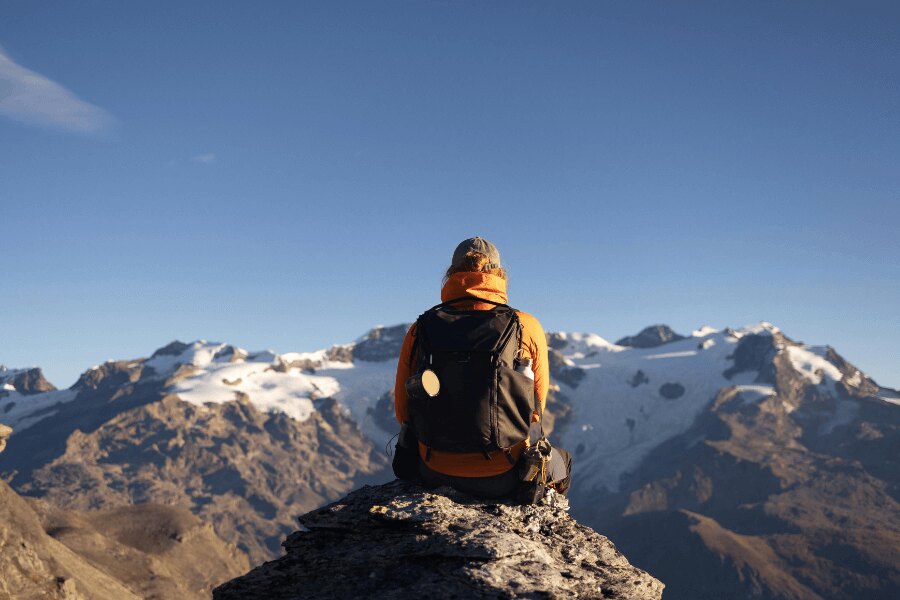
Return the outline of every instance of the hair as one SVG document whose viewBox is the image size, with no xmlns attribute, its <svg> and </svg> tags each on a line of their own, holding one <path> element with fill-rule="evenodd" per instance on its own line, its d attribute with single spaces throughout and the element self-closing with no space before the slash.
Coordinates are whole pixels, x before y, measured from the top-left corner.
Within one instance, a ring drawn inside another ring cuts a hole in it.
<svg viewBox="0 0 900 600">
<path fill-rule="evenodd" d="M 500 276 L 504 280 L 508 279 L 507 271 L 503 267 L 491 268 L 486 268 L 491 262 L 489 258 L 484 254 L 472 251 L 468 251 L 460 264 L 455 265 L 451 264 L 444 275 L 442 285 L 447 281 L 452 274 L 459 272 L 484 272 Z"/>
</svg>

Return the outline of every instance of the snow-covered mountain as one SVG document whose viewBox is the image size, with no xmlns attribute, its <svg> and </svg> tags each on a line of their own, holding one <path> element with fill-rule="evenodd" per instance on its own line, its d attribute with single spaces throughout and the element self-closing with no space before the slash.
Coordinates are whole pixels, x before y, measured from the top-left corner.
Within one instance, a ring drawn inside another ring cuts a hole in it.
<svg viewBox="0 0 900 600">
<path fill-rule="evenodd" d="M 754 364 L 738 364 L 750 349 L 741 340 L 772 339 L 774 351 L 784 355 L 796 372 L 827 395 L 838 396 L 838 383 L 852 390 L 873 382 L 855 368 L 846 378 L 839 361 L 829 361 L 830 347 L 786 343 L 778 328 L 765 322 L 737 329 L 703 327 L 684 337 L 655 325 L 614 345 L 596 334 L 558 332 L 548 335 L 554 366 L 553 380 L 569 407 L 564 429 L 556 432 L 579 459 L 575 462 L 580 485 L 618 491 L 622 475 L 636 468 L 648 453 L 663 442 L 687 431 L 721 388 L 733 387 L 747 403 L 775 395 L 774 381 L 766 381 Z M 252 352 L 226 344 L 201 340 L 188 344 L 175 342 L 154 352 L 150 358 L 124 362 L 126 373 L 140 373 L 140 382 L 158 380 L 165 391 L 197 406 L 227 402 L 244 397 L 259 411 L 282 413 L 302 423 L 315 411 L 314 402 L 322 398 L 335 398 L 368 437 L 381 448 L 396 431 L 392 413 L 386 418 L 385 396 L 391 394 L 399 349 L 408 324 L 385 328 L 377 327 L 354 342 L 316 351 L 278 354 L 270 350 Z M 31 392 L 28 398 L 5 381 L 40 370 L 0 371 L 0 383 L 9 393 L 0 400 L 0 417 L 19 432 L 54 414 L 57 406 L 75 400 L 77 393 L 104 365 L 89 369 L 71 390 Z M 827 429 L 852 421 L 860 400 L 849 399 L 821 426 Z M 900 405 L 900 396 L 893 390 L 876 386 L 871 398 Z M 796 408 L 783 399 L 788 412 Z M 637 340 L 635 347 L 622 344 Z"/>
<path fill-rule="evenodd" d="M 340 497 L 362 483 L 388 478 L 388 459 L 381 449 L 391 434 L 374 426 L 366 410 L 385 392 L 393 378 L 383 363 L 354 359 L 354 355 L 376 359 L 384 344 L 393 343 L 382 327 L 351 344 L 336 346 L 326 351 L 277 355 L 272 351 L 252 352 L 224 344 L 199 341 L 189 344 L 174 341 L 146 358 L 107 362 L 88 369 L 70 389 L 39 392 L 5 382 L 0 403 L 0 421 L 13 426 L 15 443 L 0 459 L 0 469 L 21 493 L 42 496 L 61 506 L 81 510 L 147 502 L 185 506 L 215 526 L 218 533 L 259 561 L 278 553 L 281 539 L 294 528 L 293 516 Z M 21 372 L 5 371 L 9 382 Z M 369 436 L 359 429 L 359 422 L 371 432 Z"/>
<path fill-rule="evenodd" d="M 92 367 L 68 390 L 57 390 L 48 384 L 41 391 L 14 384 L 28 374 L 41 376 L 40 369 L 9 370 L 0 366 L 0 419 L 20 433 L 46 418 L 55 416 L 62 407 L 79 399 L 79 392 L 93 389 L 115 372 L 123 383 L 153 385 L 160 393 L 177 395 L 179 399 L 199 407 L 229 402 L 243 398 L 262 413 L 281 413 L 299 422 L 305 422 L 315 411 L 315 401 L 325 398 L 337 400 L 368 437 L 383 446 L 394 432 L 376 424 L 372 413 L 379 399 L 393 387 L 396 361 L 407 325 L 388 328 L 377 327 L 353 343 L 337 345 L 324 350 L 278 354 L 270 350 L 251 352 L 228 344 L 199 340 L 188 344 L 176 341 L 154 352 L 149 358 L 126 361 L 112 361 Z"/>
<path fill-rule="evenodd" d="M 845 378 L 838 361 L 829 361 L 830 347 L 795 344 L 782 336 L 780 330 L 768 322 L 736 329 L 717 330 L 704 326 L 687 337 L 634 347 L 611 344 L 594 334 L 551 334 L 551 345 L 565 357 L 566 364 L 581 371 L 584 376 L 570 385 L 561 384 L 573 408 L 563 439 L 578 458 L 580 486 L 618 491 L 622 475 L 634 470 L 654 447 L 687 431 L 704 412 L 721 388 L 733 388 L 743 402 L 753 403 L 776 394 L 776 382 L 767 376 L 768 361 L 782 355 L 798 375 L 813 384 L 821 394 L 838 399 L 838 383 L 850 390 L 858 389 L 865 381 L 870 387 L 875 385 L 856 368 Z M 859 399 L 848 399 L 839 404 L 822 427 L 829 430 L 838 425 L 850 423 L 859 408 Z M 900 404 L 896 391 L 874 386 L 872 400 Z M 792 399 L 781 398 L 786 411 L 797 409 Z M 760 356 L 761 352 L 771 352 L 771 356 Z"/>
<path fill-rule="evenodd" d="M 397 356 L 407 324 L 376 328 L 353 342 L 311 352 L 251 352 L 231 345 L 201 341 L 169 344 L 146 359 L 108 362 L 89 369 L 69 391 L 23 383 L 22 371 L 0 371 L 0 421 L 12 425 L 22 440 L 0 459 L 0 471 L 16 473 L 14 484 L 21 490 L 76 507 L 148 501 L 182 504 L 214 523 L 226 540 L 258 535 L 263 541 L 244 547 L 257 560 L 274 550 L 293 514 L 335 498 L 360 481 L 391 478 L 382 450 L 397 429 L 391 405 Z M 660 515 L 689 508 L 722 528 L 723 511 L 704 513 L 696 492 L 683 508 L 672 491 L 688 478 L 699 478 L 692 489 L 720 489 L 726 476 L 709 465 L 724 458 L 768 472 L 783 486 L 795 485 L 796 474 L 785 475 L 778 457 L 798 451 L 810 460 L 793 462 L 795 469 L 818 469 L 835 461 L 862 463 L 884 488 L 877 502 L 897 505 L 898 474 L 890 469 L 896 464 L 900 394 L 881 387 L 828 347 L 796 343 L 768 322 L 735 329 L 702 328 L 682 336 L 659 324 L 612 344 L 594 333 L 549 333 L 552 391 L 549 407 L 554 439 L 574 454 L 573 508 L 580 520 L 610 529 L 638 520 L 635 515 Z M 723 585 L 725 590 L 759 588 L 761 597 L 785 592 L 784 580 L 801 581 L 795 573 L 741 572 L 744 558 L 722 551 L 720 558 L 738 578 Z M 884 585 L 861 583 L 852 590 L 892 589 L 900 583 L 897 560 Z M 782 560 L 816 561 L 787 554 L 769 539 L 755 540 Z M 798 584 L 796 597 L 817 597 L 819 581 Z M 652 570 L 651 551 L 634 547 L 635 562 Z M 900 526 L 889 521 L 884 530 L 900 541 Z M 310 466 L 291 464 L 291 453 L 302 454 Z M 679 526 L 689 546 L 694 525 Z M 705 539 L 701 545 L 706 553 L 713 543 Z M 678 584 L 667 593 L 678 597 Z M 265 525 L 280 520 L 281 529 Z"/>
</svg>

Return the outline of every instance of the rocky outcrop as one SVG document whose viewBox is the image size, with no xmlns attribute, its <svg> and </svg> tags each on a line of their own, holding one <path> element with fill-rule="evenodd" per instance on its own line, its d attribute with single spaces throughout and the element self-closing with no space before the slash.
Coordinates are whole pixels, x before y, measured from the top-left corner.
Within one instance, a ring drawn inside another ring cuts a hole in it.
<svg viewBox="0 0 900 600">
<path fill-rule="evenodd" d="M 617 341 L 615 345 L 639 348 L 647 348 L 656 347 L 668 343 L 685 339 L 685 337 L 674 332 L 669 326 L 660 324 L 651 326 L 644 329 L 635 336 L 626 336 Z"/>
<path fill-rule="evenodd" d="M 682 384 L 675 382 L 667 382 L 660 386 L 658 391 L 661 397 L 672 400 L 679 398 L 684 395 L 685 389 Z"/>
<path fill-rule="evenodd" d="M 642 369 L 638 369 L 634 374 L 628 381 L 629 385 L 633 388 L 635 388 L 642 384 L 649 383 L 649 379 Z"/>
<path fill-rule="evenodd" d="M 0 424 L 0 453 L 5 449 L 7 441 L 12 432 L 12 429 L 6 425 Z"/>
<path fill-rule="evenodd" d="M 2 388 L 9 386 L 17 392 L 23 395 L 32 395 L 57 389 L 50 382 L 46 380 L 41 369 L 36 367 L 34 368 L 11 370 L 1 365 L 0 367 L 0 398 L 9 391 Z"/>
<path fill-rule="evenodd" d="M 380 326 L 375 327 L 352 344 L 341 344 L 335 345 L 328 349 L 324 355 L 327 360 L 332 361 L 351 363 L 355 361 L 375 362 L 396 361 L 399 355 L 402 344 L 410 324 L 406 323 L 388 327 Z M 305 365 L 294 363 L 290 366 L 312 369 L 318 368 L 319 364 L 315 361 L 310 361 Z"/>
<path fill-rule="evenodd" d="M 354 344 L 352 354 L 354 360 L 373 361 L 397 361 L 403 341 L 410 324 L 400 324 L 395 326 L 373 328 L 368 334 Z"/>
<path fill-rule="evenodd" d="M 553 495 L 541 506 L 522 506 L 474 500 L 447 488 L 430 491 L 397 480 L 386 485 L 361 488 L 338 502 L 299 517 L 303 530 L 290 535 L 284 543 L 285 555 L 215 589 L 214 599 L 335 599 L 342 598 L 397 599 L 413 597 L 474 599 L 523 598 L 580 598 L 661 599 L 663 584 L 647 573 L 632 566 L 609 539 L 576 522 L 568 515 L 566 499 Z"/>
<path fill-rule="evenodd" d="M 728 379 L 732 379 L 737 374 L 747 372 L 757 372 L 756 381 L 762 383 L 775 383 L 774 361 L 779 349 L 779 345 L 787 341 L 781 334 L 776 335 L 767 332 L 763 334 L 752 334 L 741 337 L 734 352 L 731 356 L 733 363 L 722 375 Z"/>
<path fill-rule="evenodd" d="M 572 364 L 557 350 L 550 348 L 548 354 L 549 368 L 552 381 L 562 382 L 573 388 L 576 388 L 585 375 L 584 370 Z"/>
</svg>

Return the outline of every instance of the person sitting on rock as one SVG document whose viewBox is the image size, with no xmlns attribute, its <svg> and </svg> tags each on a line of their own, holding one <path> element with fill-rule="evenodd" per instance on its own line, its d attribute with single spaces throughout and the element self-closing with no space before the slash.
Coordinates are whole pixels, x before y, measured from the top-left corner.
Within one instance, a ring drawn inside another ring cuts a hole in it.
<svg viewBox="0 0 900 600">
<path fill-rule="evenodd" d="M 544 330 L 536 317 L 507 306 L 507 274 L 496 246 L 479 236 L 462 241 L 455 249 L 441 289 L 442 303 L 423 313 L 405 334 L 398 363 L 394 394 L 395 415 L 402 427 L 393 466 L 398 477 L 432 487 L 445 485 L 481 498 L 505 498 L 523 490 L 523 474 L 529 469 L 519 459 L 530 446 L 529 456 L 536 456 L 535 448 L 550 449 L 539 428 L 549 388 L 548 348 Z M 538 478 L 565 494 L 570 480 L 571 458 L 567 452 L 555 448 L 539 463 Z"/>
</svg>

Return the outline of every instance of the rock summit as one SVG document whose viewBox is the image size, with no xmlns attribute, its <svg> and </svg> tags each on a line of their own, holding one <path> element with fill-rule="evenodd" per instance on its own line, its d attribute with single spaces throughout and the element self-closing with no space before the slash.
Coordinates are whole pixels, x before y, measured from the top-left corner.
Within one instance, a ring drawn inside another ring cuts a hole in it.
<svg viewBox="0 0 900 600">
<path fill-rule="evenodd" d="M 397 599 L 410 597 L 453 598 L 607 598 L 660 600 L 664 585 L 649 574 L 631 565 L 607 538 L 569 517 L 567 499 L 552 494 L 542 505 L 524 506 L 473 499 L 448 488 L 428 490 L 398 480 L 379 486 L 365 486 L 334 503 L 299 517 L 301 530 L 290 535 L 282 544 L 287 554 L 222 585 L 213 592 L 216 600 L 259 598 L 323 599 L 350 598 Z"/>
</svg>

